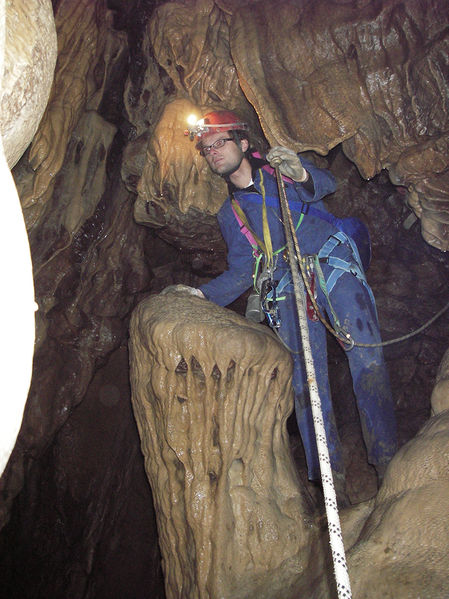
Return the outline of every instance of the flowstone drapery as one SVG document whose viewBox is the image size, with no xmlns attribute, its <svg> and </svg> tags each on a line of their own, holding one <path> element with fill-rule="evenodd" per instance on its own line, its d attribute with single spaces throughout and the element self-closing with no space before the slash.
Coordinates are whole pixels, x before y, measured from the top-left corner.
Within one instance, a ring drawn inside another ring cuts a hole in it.
<svg viewBox="0 0 449 599">
<path fill-rule="evenodd" d="M 245 99 L 257 114 L 269 145 L 284 145 L 300 152 L 311 150 L 324 155 L 339 144 L 364 178 L 370 179 L 386 168 L 393 184 L 407 189 L 407 202 L 420 220 L 424 240 L 444 252 L 449 249 L 448 206 L 448 127 L 446 74 L 448 65 L 447 4 L 444 0 L 393 0 L 349 2 L 336 0 L 254 2 L 247 0 L 196 0 L 191 2 L 176 1 L 165 3 L 153 13 L 149 30 L 156 60 L 170 76 L 179 99 L 188 99 L 202 109 L 234 109 L 246 119 L 250 112 L 245 106 Z"/>
<path fill-rule="evenodd" d="M 312 522 L 289 454 L 286 421 L 293 404 L 290 390 L 291 364 L 288 352 L 280 345 L 267 327 L 254 324 L 205 300 L 176 293 L 149 297 L 134 312 L 131 327 L 131 375 L 134 409 L 140 433 L 147 474 L 153 490 L 168 598 L 249 598 L 294 597 L 297 584 L 305 569 L 314 569 L 318 563 L 311 544 Z"/>
</svg>

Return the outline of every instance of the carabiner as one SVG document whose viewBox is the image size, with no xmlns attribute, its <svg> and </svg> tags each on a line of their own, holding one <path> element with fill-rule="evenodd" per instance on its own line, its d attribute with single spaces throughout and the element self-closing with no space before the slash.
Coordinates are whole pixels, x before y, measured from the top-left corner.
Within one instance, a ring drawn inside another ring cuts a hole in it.
<svg viewBox="0 0 449 599">
<path fill-rule="evenodd" d="M 349 351 L 354 348 L 355 342 L 354 340 L 349 333 L 347 333 L 342 329 L 338 331 L 341 335 L 342 333 L 345 340 L 341 340 L 344 351 Z"/>
</svg>

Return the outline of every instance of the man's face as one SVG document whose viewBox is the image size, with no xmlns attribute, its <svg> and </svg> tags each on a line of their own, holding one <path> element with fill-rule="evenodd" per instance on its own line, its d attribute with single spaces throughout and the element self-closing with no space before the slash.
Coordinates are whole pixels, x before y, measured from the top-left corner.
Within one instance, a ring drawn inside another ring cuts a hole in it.
<svg viewBox="0 0 449 599">
<path fill-rule="evenodd" d="M 222 147 L 218 148 L 211 148 L 209 153 L 205 157 L 206 161 L 213 172 L 219 175 L 225 176 L 234 172 L 238 169 L 244 157 L 244 152 L 248 147 L 248 140 L 241 140 L 241 149 L 232 138 L 232 141 L 226 141 Z M 227 132 L 211 133 L 207 134 L 202 137 L 202 148 L 210 146 L 220 139 L 228 139 L 232 136 Z"/>
</svg>

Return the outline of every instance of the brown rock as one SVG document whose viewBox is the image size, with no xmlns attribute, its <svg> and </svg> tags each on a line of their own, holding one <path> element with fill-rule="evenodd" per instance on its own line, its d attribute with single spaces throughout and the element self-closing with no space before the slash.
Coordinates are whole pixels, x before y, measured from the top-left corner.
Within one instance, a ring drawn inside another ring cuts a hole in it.
<svg viewBox="0 0 449 599">
<path fill-rule="evenodd" d="M 131 375 L 134 409 L 140 433 L 147 474 L 152 487 L 160 534 L 160 544 L 164 562 L 167 598 L 179 597 L 180 589 L 188 596 L 240 598 L 296 597 L 295 586 L 305 570 L 315 571 L 318 562 L 309 563 L 310 554 L 302 549 L 310 544 L 313 527 L 289 452 L 286 419 L 292 409 L 290 356 L 266 327 L 254 324 L 207 301 L 177 292 L 147 298 L 134 312 L 131 325 Z"/>
<path fill-rule="evenodd" d="M 3 74 L 1 85 L 1 107 L 0 126 L 6 158 L 10 169 L 15 165 L 33 139 L 46 107 L 52 84 L 57 52 L 56 33 L 51 0 L 9 0 L 4 3 L 5 15 L 5 40 Z"/>
</svg>

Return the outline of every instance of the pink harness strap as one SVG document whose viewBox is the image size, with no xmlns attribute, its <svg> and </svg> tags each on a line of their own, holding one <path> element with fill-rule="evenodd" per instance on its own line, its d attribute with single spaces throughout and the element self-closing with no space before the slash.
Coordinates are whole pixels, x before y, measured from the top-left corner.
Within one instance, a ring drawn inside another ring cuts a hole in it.
<svg viewBox="0 0 449 599">
<path fill-rule="evenodd" d="M 231 204 L 234 215 L 239 225 L 241 233 L 246 237 L 253 249 L 254 254 L 257 258 L 260 254 L 257 243 L 251 232 L 246 226 L 241 219 L 233 205 Z M 235 201 L 238 206 L 241 206 L 234 196 L 233 201 Z"/>
<path fill-rule="evenodd" d="M 246 237 L 250 244 L 253 249 L 254 255 L 257 259 L 261 254 L 258 244 L 254 237 L 254 236 L 239 216 L 237 211 L 231 202 L 232 210 L 242 233 Z M 268 164 L 262 167 L 264 171 L 265 171 L 271 175 L 275 175 L 275 170 Z M 282 179 L 287 183 L 294 183 L 293 179 L 291 179 L 282 175 Z M 236 203 L 243 212 L 243 210 L 234 195 L 231 200 Z M 262 158 L 259 152 L 254 152 L 253 156 L 256 158 Z"/>
<path fill-rule="evenodd" d="M 251 232 L 243 222 L 232 204 L 232 210 L 239 225 L 240 229 L 242 233 L 246 237 L 253 249 L 255 257 L 259 257 L 260 253 L 257 242 Z M 262 167 L 262 168 L 271 175 L 275 175 L 275 170 L 268 164 Z M 292 179 L 282 175 L 282 179 L 287 183 L 293 184 L 294 182 Z M 257 158 L 262 158 L 259 152 L 256 152 L 252 155 Z M 240 208 L 241 209 L 240 205 L 236 198 L 233 195 L 233 199 Z"/>
</svg>

